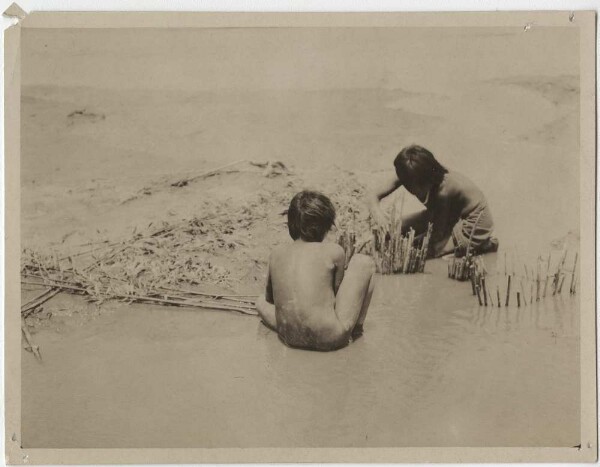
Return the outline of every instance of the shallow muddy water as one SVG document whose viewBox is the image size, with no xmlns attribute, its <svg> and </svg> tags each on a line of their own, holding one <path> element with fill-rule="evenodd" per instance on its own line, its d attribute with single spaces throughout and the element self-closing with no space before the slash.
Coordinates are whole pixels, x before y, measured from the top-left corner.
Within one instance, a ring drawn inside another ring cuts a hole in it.
<svg viewBox="0 0 600 467">
<path fill-rule="evenodd" d="M 445 261 L 428 262 L 426 275 L 378 277 L 364 336 L 346 348 L 328 354 L 286 348 L 257 318 L 221 312 L 193 311 L 132 305 L 121 307 L 81 326 L 65 323 L 60 331 L 43 329 L 34 336 L 43 351 L 44 363 L 38 364 L 30 353 L 23 352 L 23 446 L 34 447 L 403 446 L 571 446 L 579 444 L 579 320 L 574 297 L 548 298 L 541 304 L 511 308 L 478 307 L 468 284 L 453 281 L 444 276 Z"/>
</svg>

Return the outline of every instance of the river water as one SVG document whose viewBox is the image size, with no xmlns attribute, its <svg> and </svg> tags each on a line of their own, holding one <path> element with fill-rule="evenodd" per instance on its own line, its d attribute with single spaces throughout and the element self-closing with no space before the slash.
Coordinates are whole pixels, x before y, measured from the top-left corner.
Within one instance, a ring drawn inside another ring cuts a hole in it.
<svg viewBox="0 0 600 467">
<path fill-rule="evenodd" d="M 131 305 L 104 312 L 96 319 L 79 326 L 66 321 L 59 332 L 53 329 L 38 331 L 36 341 L 43 350 L 44 364 L 38 364 L 28 352 L 23 354 L 23 445 L 29 447 L 144 447 L 379 446 L 572 446 L 579 443 L 579 319 L 574 296 L 549 297 L 533 306 L 501 308 L 478 306 L 467 284 L 447 279 L 444 260 L 429 261 L 426 275 L 378 277 L 364 336 L 339 352 L 319 353 L 286 348 L 257 318 L 221 312 L 192 311 Z"/>
</svg>

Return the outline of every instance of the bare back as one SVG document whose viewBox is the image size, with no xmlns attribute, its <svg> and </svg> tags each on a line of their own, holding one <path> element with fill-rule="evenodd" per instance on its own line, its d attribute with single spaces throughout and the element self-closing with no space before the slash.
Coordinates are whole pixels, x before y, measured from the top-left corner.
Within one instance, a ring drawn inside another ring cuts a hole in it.
<svg viewBox="0 0 600 467">
<path fill-rule="evenodd" d="M 281 339 L 287 344 L 293 347 L 321 349 L 325 350 L 337 345 L 342 346 L 348 344 L 348 337 L 335 312 L 335 292 L 343 277 L 344 253 L 339 244 L 296 241 L 295 242 L 275 249 L 271 255 L 269 271 L 273 302 L 276 310 L 277 331 Z"/>
</svg>

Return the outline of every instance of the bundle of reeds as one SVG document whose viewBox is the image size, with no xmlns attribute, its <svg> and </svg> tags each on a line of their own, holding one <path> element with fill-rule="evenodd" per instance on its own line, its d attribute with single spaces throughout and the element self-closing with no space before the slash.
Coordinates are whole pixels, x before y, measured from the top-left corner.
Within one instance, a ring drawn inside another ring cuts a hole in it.
<svg viewBox="0 0 600 467">
<path fill-rule="evenodd" d="M 483 213 L 482 209 L 478 215 L 472 228 L 470 233 L 465 255 L 459 258 L 454 257 L 448 267 L 448 276 L 453 279 L 461 281 L 472 280 L 479 273 L 474 270 L 478 265 L 474 260 L 472 245 L 472 239 Z M 480 263 L 482 264 L 483 259 L 480 259 Z"/>
<path fill-rule="evenodd" d="M 459 258 L 453 257 L 451 261 L 448 264 L 448 277 L 455 280 L 462 281 L 466 281 L 470 279 L 473 275 L 473 256 L 469 254 L 469 255 Z"/>
<path fill-rule="evenodd" d="M 402 235 L 401 226 L 396 225 L 392 222 L 390 228 L 372 227 L 372 255 L 376 265 L 377 271 L 382 274 L 390 274 L 403 273 L 408 274 L 413 273 L 424 272 L 433 225 L 429 223 L 427 231 L 417 243 L 415 240 L 415 231 L 411 228 L 406 235 Z"/>
</svg>

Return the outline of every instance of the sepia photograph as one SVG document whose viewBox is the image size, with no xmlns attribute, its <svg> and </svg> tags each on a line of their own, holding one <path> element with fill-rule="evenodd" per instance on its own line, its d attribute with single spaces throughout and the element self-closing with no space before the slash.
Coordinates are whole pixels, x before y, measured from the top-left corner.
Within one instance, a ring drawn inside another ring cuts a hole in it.
<svg viewBox="0 0 600 467">
<path fill-rule="evenodd" d="M 597 446 L 588 419 L 596 420 L 595 404 L 594 263 L 594 123 L 594 12 L 537 13 L 536 21 L 524 13 L 501 16 L 486 12 L 471 22 L 467 13 L 424 20 L 406 15 L 286 15 L 280 23 L 263 13 L 236 23 L 243 14 L 178 21 L 83 25 L 84 13 L 52 21 L 52 14 L 25 18 L 18 27 L 16 119 L 19 137 L 13 166 L 15 237 L 6 241 L 16 263 L 6 269 L 7 285 L 21 311 L 17 363 L 19 374 L 15 431 L 7 425 L 6 437 L 22 450 L 121 449 L 314 449 L 453 448 L 560 448 L 582 461 L 596 459 Z M 8 334 L 18 335 L 16 309 L 6 308 Z"/>
</svg>

